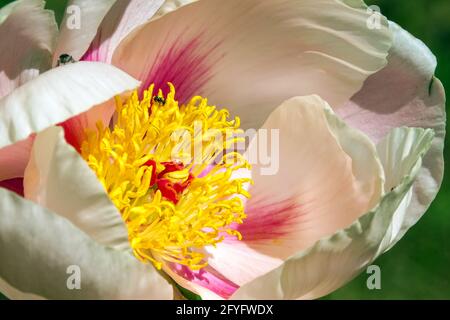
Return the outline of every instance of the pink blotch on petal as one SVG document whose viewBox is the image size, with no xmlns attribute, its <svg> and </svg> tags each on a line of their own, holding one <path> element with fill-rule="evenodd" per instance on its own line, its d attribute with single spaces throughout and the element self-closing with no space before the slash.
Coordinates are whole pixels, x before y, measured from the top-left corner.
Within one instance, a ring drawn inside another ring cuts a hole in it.
<svg viewBox="0 0 450 320">
<path fill-rule="evenodd" d="M 100 48 L 101 46 L 102 33 L 102 29 L 100 27 L 97 35 L 94 39 L 85 53 L 81 58 L 80 61 L 104 62 L 106 62 L 106 54 L 101 54 Z"/>
<path fill-rule="evenodd" d="M 187 267 L 179 264 L 171 263 L 170 268 L 178 275 L 183 278 L 192 283 L 203 287 L 213 292 L 223 298 L 226 299 L 230 298 L 235 291 L 240 287 L 222 276 L 215 270 L 209 266 L 197 271 L 193 271 Z"/>
<path fill-rule="evenodd" d="M 200 94 L 203 87 L 208 81 L 213 76 L 211 72 L 213 63 L 214 65 L 217 61 L 212 63 L 210 58 L 219 46 L 219 42 L 207 49 L 201 40 L 201 36 L 196 37 L 191 40 L 181 44 L 182 40 L 180 35 L 167 49 L 161 47 L 149 71 L 144 69 L 140 78 L 143 82 L 142 91 L 148 88 L 151 84 L 155 84 L 155 90 L 162 89 L 164 96 L 170 91 L 166 83 L 170 82 L 175 86 L 177 94 L 177 99 L 182 103 L 184 103 L 194 96 Z"/>
<path fill-rule="evenodd" d="M 259 201 L 254 198 L 248 202 L 245 210 L 247 217 L 244 221 L 244 223 L 235 225 L 235 229 L 241 233 L 244 242 L 280 239 L 294 232 L 299 218 L 302 214 L 302 209 L 300 204 L 295 199 L 289 199 L 273 203 L 267 203 L 267 201 Z M 226 241 L 230 241 L 228 237 Z"/>
</svg>

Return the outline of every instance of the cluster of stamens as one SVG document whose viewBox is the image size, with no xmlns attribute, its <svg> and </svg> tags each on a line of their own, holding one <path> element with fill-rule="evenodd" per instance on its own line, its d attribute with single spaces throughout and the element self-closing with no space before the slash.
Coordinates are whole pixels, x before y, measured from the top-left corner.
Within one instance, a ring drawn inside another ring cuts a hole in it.
<svg viewBox="0 0 450 320">
<path fill-rule="evenodd" d="M 203 249 L 207 246 L 213 246 L 222 241 L 226 235 L 242 237 L 232 226 L 242 223 L 245 218 L 243 198 L 250 196 L 244 187 L 252 181 L 247 178 L 234 177 L 238 170 L 249 169 L 249 165 L 239 152 L 232 151 L 232 146 L 240 141 L 239 118 L 228 120 L 229 114 L 225 109 L 219 110 L 207 104 L 207 100 L 200 97 L 194 97 L 187 104 L 179 105 L 175 98 L 175 88 L 169 83 L 170 91 L 165 98 L 161 90 L 154 96 L 153 85 L 139 98 L 136 91 L 124 104 L 120 98 L 116 98 L 116 116 L 112 129 L 98 124 L 97 130 L 87 132 L 85 141 L 82 146 L 82 155 L 95 172 L 112 201 L 119 210 L 128 229 L 131 246 L 136 256 L 144 262 L 151 261 L 159 269 L 165 261 L 186 265 L 194 271 L 207 266 L 207 259 Z M 211 130 L 222 139 L 211 139 Z M 200 154 L 195 154 L 195 150 L 200 150 Z"/>
</svg>

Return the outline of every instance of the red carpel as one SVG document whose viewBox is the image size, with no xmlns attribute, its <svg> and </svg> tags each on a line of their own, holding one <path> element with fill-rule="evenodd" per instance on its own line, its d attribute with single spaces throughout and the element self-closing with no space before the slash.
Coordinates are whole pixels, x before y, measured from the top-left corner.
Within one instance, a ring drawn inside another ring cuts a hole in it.
<svg viewBox="0 0 450 320">
<path fill-rule="evenodd" d="M 182 163 L 178 162 L 166 162 L 160 163 L 165 167 L 163 171 L 157 173 L 157 163 L 153 160 L 148 160 L 144 165 L 152 168 L 152 176 L 150 186 L 152 189 L 155 185 L 161 193 L 163 197 L 175 204 L 179 202 L 181 194 L 183 193 L 186 188 L 188 188 L 191 182 L 195 178 L 191 173 L 186 180 L 182 182 L 174 182 L 166 178 L 165 179 L 165 175 L 172 172 L 180 171 L 185 169 L 185 167 Z"/>
</svg>

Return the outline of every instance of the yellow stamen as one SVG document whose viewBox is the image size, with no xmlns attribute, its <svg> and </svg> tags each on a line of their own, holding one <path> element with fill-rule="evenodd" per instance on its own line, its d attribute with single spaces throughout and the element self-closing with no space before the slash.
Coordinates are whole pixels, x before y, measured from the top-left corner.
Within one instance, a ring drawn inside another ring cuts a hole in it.
<svg viewBox="0 0 450 320">
<path fill-rule="evenodd" d="M 245 178 L 233 178 L 231 174 L 242 168 L 250 168 L 248 163 L 239 153 L 228 150 L 241 139 L 236 136 L 241 133 L 239 118 L 228 120 L 229 112 L 225 109 L 219 110 L 207 104 L 207 100 L 201 97 L 194 97 L 188 104 L 179 106 L 175 98 L 175 88 L 169 83 L 170 91 L 164 100 L 161 90 L 154 98 L 152 85 L 143 95 L 140 101 L 136 91 L 124 104 L 120 98 L 116 99 L 117 118 L 113 129 L 105 128 L 99 123 L 96 131 L 88 131 L 86 139 L 82 146 L 82 155 L 96 174 L 115 205 L 119 210 L 128 229 L 130 243 L 136 256 L 144 262 L 151 261 L 159 269 L 163 261 L 183 264 L 196 271 L 207 265 L 207 260 L 202 249 L 206 246 L 213 246 L 222 241 L 225 233 L 241 239 L 239 232 L 231 228 L 231 224 L 241 224 L 246 217 L 242 197 L 250 197 L 244 186 L 252 180 Z"/>
</svg>

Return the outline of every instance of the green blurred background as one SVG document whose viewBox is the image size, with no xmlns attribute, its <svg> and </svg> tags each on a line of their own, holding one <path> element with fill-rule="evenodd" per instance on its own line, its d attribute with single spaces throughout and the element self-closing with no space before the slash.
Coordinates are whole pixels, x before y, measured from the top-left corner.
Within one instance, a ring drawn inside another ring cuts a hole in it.
<svg viewBox="0 0 450 320">
<path fill-rule="evenodd" d="M 448 212 L 450 207 L 450 180 L 445 178 L 441 191 L 429 210 L 416 226 L 412 228 L 400 242 L 391 250 L 378 259 L 375 263 L 381 267 L 381 290 L 368 290 L 366 284 L 368 275 L 363 273 L 344 287 L 323 299 L 450 299 L 450 221 Z M 438 59 L 437 75 L 441 80 L 446 88 L 450 88 L 450 32 L 450 0 L 365 0 L 368 5 L 378 5 L 385 16 L 399 24 L 418 38 L 425 42 Z M 57 19 L 61 20 L 66 0 L 47 0 L 47 7 L 55 10 Z M 449 159 L 450 153 L 447 138 L 446 145 L 446 160 Z M 0 7 L 10 2 L 10 0 L 0 0 Z M 447 161 L 445 168 L 448 173 L 450 161 Z"/>
</svg>

